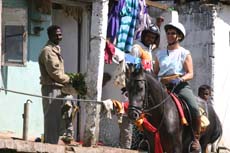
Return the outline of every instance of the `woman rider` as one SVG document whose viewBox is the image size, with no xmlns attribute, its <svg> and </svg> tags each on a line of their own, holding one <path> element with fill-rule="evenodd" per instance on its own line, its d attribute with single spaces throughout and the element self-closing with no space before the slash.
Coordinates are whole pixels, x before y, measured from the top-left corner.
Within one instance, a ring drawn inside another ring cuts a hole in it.
<svg viewBox="0 0 230 153">
<path fill-rule="evenodd" d="M 190 51 L 180 46 L 180 42 L 182 42 L 186 34 L 184 26 L 178 22 L 173 22 L 166 24 L 164 28 L 166 33 L 167 39 L 168 44 L 167 49 L 156 52 L 156 56 L 154 70 L 155 75 L 158 77 L 165 86 L 173 90 L 177 95 L 185 100 L 192 113 L 192 122 L 194 133 L 194 140 L 191 145 L 190 151 L 200 152 L 199 136 L 200 138 L 200 127 L 201 123 L 199 109 L 195 97 L 191 88 L 188 82 L 189 80 L 193 79 L 193 66 L 192 57 Z"/>
</svg>

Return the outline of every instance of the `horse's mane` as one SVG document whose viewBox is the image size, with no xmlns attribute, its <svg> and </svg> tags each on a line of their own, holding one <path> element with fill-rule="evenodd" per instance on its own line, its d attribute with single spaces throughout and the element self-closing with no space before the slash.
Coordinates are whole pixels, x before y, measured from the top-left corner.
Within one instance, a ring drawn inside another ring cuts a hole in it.
<svg viewBox="0 0 230 153">
<path fill-rule="evenodd" d="M 153 83 L 160 87 L 161 85 L 161 84 L 151 73 L 147 72 L 145 72 L 146 77 L 147 81 L 155 82 Z"/>
<path fill-rule="evenodd" d="M 164 93 L 167 94 L 167 93 L 160 81 L 159 81 L 151 74 L 147 72 L 145 73 L 146 77 L 146 80 L 151 88 L 154 88 L 155 92 L 157 90 L 159 90 Z"/>
</svg>

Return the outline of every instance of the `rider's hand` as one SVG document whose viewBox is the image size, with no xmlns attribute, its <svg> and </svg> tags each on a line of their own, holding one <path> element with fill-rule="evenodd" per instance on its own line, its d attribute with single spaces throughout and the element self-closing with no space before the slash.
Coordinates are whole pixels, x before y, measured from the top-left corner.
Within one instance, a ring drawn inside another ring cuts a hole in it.
<svg viewBox="0 0 230 153">
<path fill-rule="evenodd" d="M 170 81 L 170 82 L 175 85 L 177 85 L 181 83 L 182 81 L 183 83 L 183 79 L 181 78 L 177 78 Z"/>
</svg>

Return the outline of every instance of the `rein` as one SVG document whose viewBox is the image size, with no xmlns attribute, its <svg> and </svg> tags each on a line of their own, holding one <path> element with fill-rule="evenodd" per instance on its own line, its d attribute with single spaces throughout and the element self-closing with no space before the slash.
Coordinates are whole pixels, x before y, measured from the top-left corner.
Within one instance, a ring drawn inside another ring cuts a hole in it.
<svg viewBox="0 0 230 153">
<path fill-rule="evenodd" d="M 134 81 L 144 81 L 145 83 L 145 90 L 146 88 L 143 104 L 144 105 L 143 110 L 140 110 L 138 107 L 132 106 L 133 107 L 132 109 L 136 111 L 141 114 L 141 113 L 148 114 L 148 112 L 150 112 L 152 110 L 156 109 L 162 105 L 171 97 L 169 93 L 166 98 L 165 98 L 159 103 L 155 105 L 148 109 L 147 110 L 145 106 L 148 106 L 149 103 L 148 100 L 149 102 L 148 97 L 149 99 L 148 90 L 148 84 L 146 79 L 137 79 Z M 163 122 L 164 114 L 164 107 L 163 109 L 163 114 L 159 125 L 157 129 L 159 130 Z M 161 83 L 161 94 L 163 98 L 163 88 Z M 170 91 L 173 92 L 175 90 L 176 86 Z"/>
<path fill-rule="evenodd" d="M 167 100 L 171 97 L 169 93 L 166 98 L 162 100 L 159 104 L 155 105 L 154 106 L 150 108 L 145 110 L 144 112 L 148 112 L 157 108 L 164 104 Z M 163 88 L 161 83 L 161 88 L 162 98 L 163 96 Z M 169 92 L 174 92 L 174 91 L 177 86 L 174 86 L 172 90 Z M 146 81 L 146 80 L 145 79 L 145 81 Z M 147 85 L 146 84 L 146 86 L 147 86 Z"/>
<path fill-rule="evenodd" d="M 171 96 L 168 94 L 168 96 L 159 103 L 155 105 L 148 109 L 142 108 L 144 109 L 143 112 L 146 113 L 151 111 L 152 110 L 156 109 L 165 103 Z M 140 80 L 134 80 L 137 81 L 145 81 L 146 89 L 144 103 L 145 105 L 147 103 L 148 105 L 148 85 L 147 80 L 143 79 L 143 80 L 138 79 Z M 162 96 L 163 98 L 163 92 L 162 91 L 163 89 L 161 84 L 161 90 Z M 175 87 L 172 89 L 172 93 L 174 91 Z"/>
</svg>

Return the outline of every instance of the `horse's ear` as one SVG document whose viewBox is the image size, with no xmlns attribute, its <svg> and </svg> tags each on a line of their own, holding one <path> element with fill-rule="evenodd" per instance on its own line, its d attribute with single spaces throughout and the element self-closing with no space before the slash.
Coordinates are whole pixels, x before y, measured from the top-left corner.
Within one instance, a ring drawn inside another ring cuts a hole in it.
<svg viewBox="0 0 230 153">
<path fill-rule="evenodd" d="M 131 72 L 134 72 L 136 69 L 136 64 L 132 64 L 131 67 Z"/>
<path fill-rule="evenodd" d="M 126 63 L 126 73 L 125 71 L 126 77 L 130 77 L 131 75 L 131 73 L 133 73 L 137 71 L 136 66 L 136 64 L 130 63 Z"/>
<path fill-rule="evenodd" d="M 143 73 L 144 72 L 144 68 L 143 68 L 142 64 L 140 64 L 136 66 L 136 72 L 139 73 Z"/>
<path fill-rule="evenodd" d="M 142 64 L 141 63 L 140 70 L 141 73 L 144 72 L 144 69 Z"/>
<path fill-rule="evenodd" d="M 130 67 L 132 66 L 128 63 L 126 63 L 125 66 L 125 75 L 127 77 L 125 78 L 130 77 L 131 71 Z"/>
</svg>

